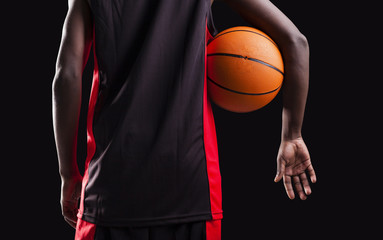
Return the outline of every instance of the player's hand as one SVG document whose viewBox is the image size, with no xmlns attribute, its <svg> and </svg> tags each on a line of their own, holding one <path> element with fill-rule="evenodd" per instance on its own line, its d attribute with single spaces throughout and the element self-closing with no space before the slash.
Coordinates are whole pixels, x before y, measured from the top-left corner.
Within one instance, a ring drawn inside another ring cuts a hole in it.
<svg viewBox="0 0 383 240">
<path fill-rule="evenodd" d="M 78 201 L 81 195 L 82 182 L 82 178 L 81 176 L 77 176 L 69 179 L 62 179 L 61 192 L 61 198 L 60 202 L 61 204 L 62 214 L 66 222 L 74 228 L 76 228 L 77 221 L 78 205 Z"/>
<path fill-rule="evenodd" d="M 277 173 L 274 181 L 279 182 L 283 178 L 284 186 L 287 194 L 290 199 L 294 199 L 295 197 L 293 185 L 301 200 L 305 200 L 311 193 L 311 189 L 308 179 L 308 175 L 312 183 L 316 183 L 316 175 L 312 165 L 310 157 L 309 152 L 302 138 L 298 138 L 291 140 L 282 140 L 279 150 L 277 158 Z"/>
</svg>

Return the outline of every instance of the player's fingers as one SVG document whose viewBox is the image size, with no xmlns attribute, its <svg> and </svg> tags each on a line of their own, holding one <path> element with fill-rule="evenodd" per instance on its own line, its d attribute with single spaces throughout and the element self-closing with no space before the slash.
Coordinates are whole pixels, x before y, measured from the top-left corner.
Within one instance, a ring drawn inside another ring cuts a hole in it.
<svg viewBox="0 0 383 240">
<path fill-rule="evenodd" d="M 71 226 L 74 228 L 76 228 L 77 221 L 77 217 L 76 220 L 71 219 L 66 217 L 64 217 L 65 221 Z"/>
<path fill-rule="evenodd" d="M 316 175 L 314 169 L 312 165 L 311 164 L 307 167 L 307 171 L 310 177 L 311 182 L 314 183 L 317 181 Z"/>
<path fill-rule="evenodd" d="M 70 225 L 75 228 L 76 227 L 77 219 L 77 214 L 78 210 L 77 207 L 73 206 L 73 204 L 68 204 L 63 206 L 62 213 L 66 222 Z"/>
<path fill-rule="evenodd" d="M 308 181 L 307 177 L 305 173 L 303 173 L 299 175 L 300 180 L 303 186 L 304 191 L 306 195 L 310 195 L 311 193 L 311 188 Z"/>
<path fill-rule="evenodd" d="M 290 176 L 284 175 L 283 178 L 283 183 L 287 194 L 290 199 L 294 199 L 295 197 L 295 196 L 292 185 L 291 178 Z"/>
<path fill-rule="evenodd" d="M 296 190 L 301 200 L 306 200 L 307 197 L 306 196 L 304 192 L 303 191 L 303 190 L 300 180 L 299 176 L 293 176 L 293 179 L 294 187 Z"/>
</svg>

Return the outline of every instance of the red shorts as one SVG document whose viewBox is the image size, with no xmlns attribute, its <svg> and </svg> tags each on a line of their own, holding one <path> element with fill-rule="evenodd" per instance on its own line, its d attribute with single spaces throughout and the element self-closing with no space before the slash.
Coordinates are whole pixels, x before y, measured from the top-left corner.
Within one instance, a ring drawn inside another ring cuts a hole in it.
<svg viewBox="0 0 383 240">
<path fill-rule="evenodd" d="M 139 240 L 221 240 L 221 220 L 202 221 L 169 225 L 142 227 L 109 227 L 101 226 L 78 219 L 76 230 L 75 240 L 132 240 L 130 239 Z"/>
</svg>

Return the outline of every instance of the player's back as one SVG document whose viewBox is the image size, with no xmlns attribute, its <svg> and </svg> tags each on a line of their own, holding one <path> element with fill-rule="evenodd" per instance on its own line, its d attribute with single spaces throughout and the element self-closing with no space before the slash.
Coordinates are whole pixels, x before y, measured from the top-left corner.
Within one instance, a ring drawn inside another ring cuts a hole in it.
<svg viewBox="0 0 383 240">
<path fill-rule="evenodd" d="M 210 33 L 215 36 L 216 31 L 213 25 L 209 0 L 90 0 L 94 24 L 94 43 L 95 68 L 88 117 L 88 154 L 86 162 L 86 170 L 79 216 L 90 222 L 109 225 L 148 225 L 222 218 L 221 201 L 221 188 L 214 120 L 206 92 L 206 44 Z"/>
</svg>

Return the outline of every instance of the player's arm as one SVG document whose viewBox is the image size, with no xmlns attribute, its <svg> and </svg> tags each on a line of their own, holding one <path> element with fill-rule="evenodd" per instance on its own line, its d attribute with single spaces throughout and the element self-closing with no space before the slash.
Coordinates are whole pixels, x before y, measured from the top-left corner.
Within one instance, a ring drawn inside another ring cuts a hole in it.
<svg viewBox="0 0 383 240">
<path fill-rule="evenodd" d="M 267 0 L 223 0 L 244 18 L 248 22 L 256 28 L 258 28 L 266 33 L 276 42 L 280 49 L 284 60 L 285 72 L 283 90 L 282 135 L 282 140 L 277 161 L 277 175 L 274 181 L 280 181 L 283 176 L 286 192 L 290 198 L 294 199 L 293 183 L 301 199 L 305 199 L 307 195 L 312 193 L 305 173 L 307 170 L 312 182 L 316 181 L 314 170 L 312 168 L 309 153 L 302 138 L 301 133 L 309 82 L 309 46 L 306 38 L 297 28 L 277 7 Z"/>
<path fill-rule="evenodd" d="M 61 203 L 62 207 L 62 212 L 66 221 L 75 228 L 77 209 L 77 202 L 81 189 L 81 176 L 78 170 L 76 158 L 77 133 L 81 102 L 82 80 L 82 73 L 88 57 L 90 50 L 92 35 L 92 23 L 90 9 L 87 0 L 68 0 L 68 10 L 63 27 L 61 42 L 56 64 L 56 71 L 52 85 L 52 109 L 54 133 L 59 163 L 59 171 L 62 181 Z"/>
</svg>

